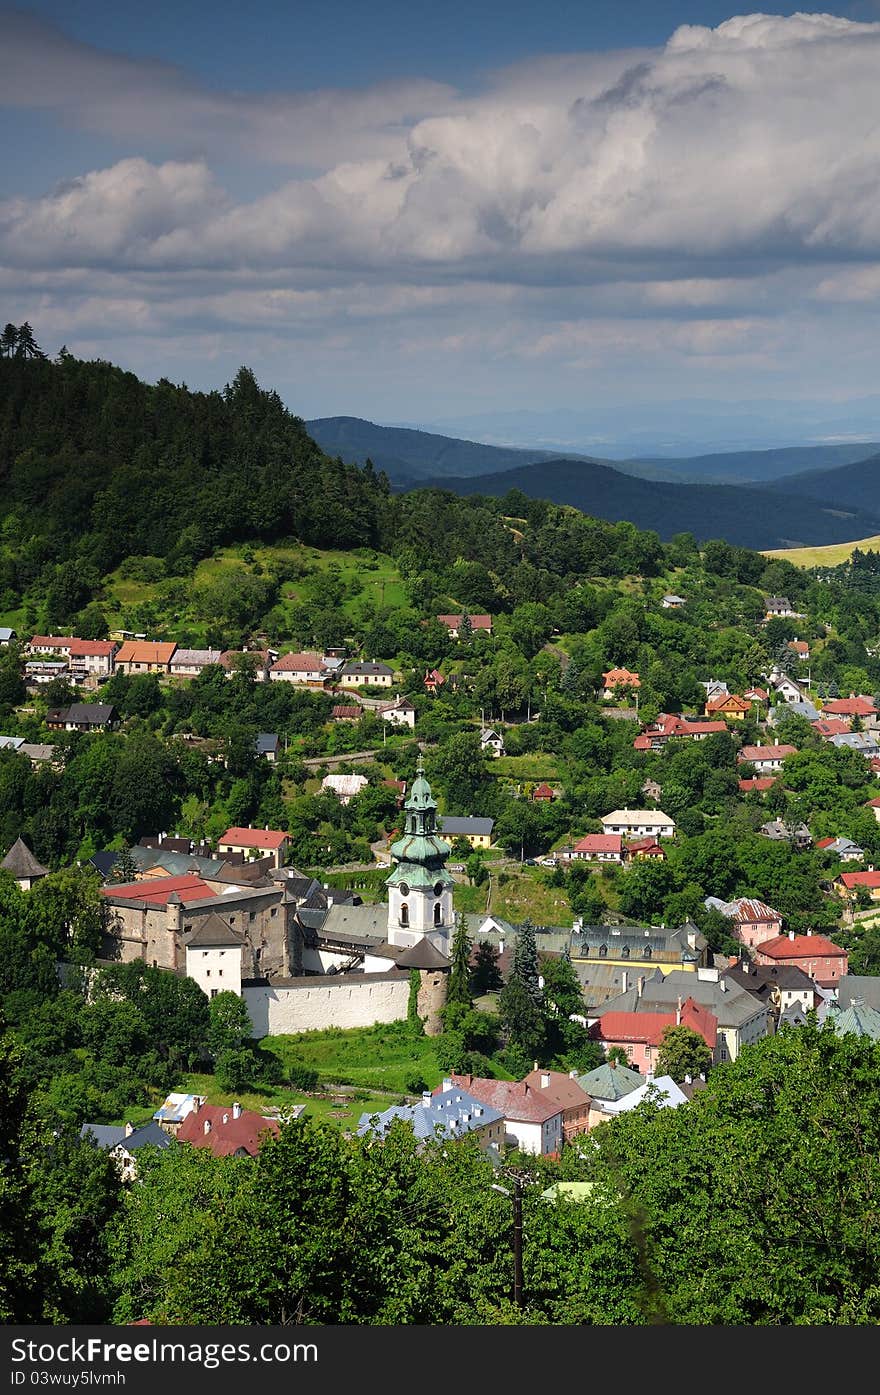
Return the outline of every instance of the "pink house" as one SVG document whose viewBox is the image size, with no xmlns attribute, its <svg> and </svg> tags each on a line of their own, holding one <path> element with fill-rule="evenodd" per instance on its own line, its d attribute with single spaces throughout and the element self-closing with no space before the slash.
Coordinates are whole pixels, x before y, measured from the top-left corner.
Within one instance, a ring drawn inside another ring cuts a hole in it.
<svg viewBox="0 0 880 1395">
<path fill-rule="evenodd" d="M 675 1012 L 609 1011 L 591 1026 L 589 1034 L 592 1039 L 601 1043 L 607 1052 L 612 1047 L 620 1047 L 626 1052 L 630 1066 L 644 1074 L 656 1071 L 656 1064 L 665 1029 L 670 1026 L 685 1025 L 698 1033 L 715 1055 L 717 1039 L 717 1017 L 689 997 Z"/>
<path fill-rule="evenodd" d="M 757 899 L 742 897 L 726 903 L 710 897 L 707 904 L 715 907 L 731 921 L 731 935 L 750 949 L 767 941 L 779 938 L 782 933 L 782 917 L 779 912 Z"/>
<path fill-rule="evenodd" d="M 755 951 L 755 960 L 758 964 L 775 965 L 795 965 L 800 968 L 822 988 L 836 987 L 840 979 L 848 970 L 848 955 L 846 950 L 838 946 L 824 936 L 812 934 L 797 935 L 791 930 L 788 935 L 764 942 Z"/>
</svg>

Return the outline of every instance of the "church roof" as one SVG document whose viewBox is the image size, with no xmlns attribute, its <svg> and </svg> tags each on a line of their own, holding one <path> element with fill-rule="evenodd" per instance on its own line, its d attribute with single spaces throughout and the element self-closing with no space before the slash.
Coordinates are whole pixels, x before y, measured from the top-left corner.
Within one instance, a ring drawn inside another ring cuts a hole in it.
<svg viewBox="0 0 880 1395">
<path fill-rule="evenodd" d="M 397 959 L 397 968 L 436 969 L 448 969 L 451 961 L 439 952 L 430 940 L 424 939 L 407 949 Z"/>
<path fill-rule="evenodd" d="M 33 878 L 48 875 L 49 869 L 39 863 L 20 836 L 12 846 L 9 851 L 0 863 L 0 867 L 9 871 L 17 878 Z"/>
</svg>

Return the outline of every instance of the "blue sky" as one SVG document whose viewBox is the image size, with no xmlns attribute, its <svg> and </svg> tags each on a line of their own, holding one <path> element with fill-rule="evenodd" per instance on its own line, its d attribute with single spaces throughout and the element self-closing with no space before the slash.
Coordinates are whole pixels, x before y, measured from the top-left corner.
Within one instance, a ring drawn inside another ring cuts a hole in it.
<svg viewBox="0 0 880 1395">
<path fill-rule="evenodd" d="M 516 412 L 640 412 L 646 404 L 701 398 L 707 405 L 769 398 L 792 441 L 805 439 L 804 406 L 826 403 L 842 435 L 851 399 L 854 433 L 880 435 L 880 415 L 856 400 L 874 393 L 880 280 L 880 141 L 875 90 L 880 58 L 880 4 L 858 0 L 826 13 L 758 14 L 705 0 L 546 0 L 540 5 L 478 0 L 231 4 L 156 0 L 149 6 L 47 0 L 0 11 L 0 94 L 6 138 L 0 148 L 0 276 L 4 320 L 30 320 L 46 348 L 111 358 L 150 379 L 165 375 L 199 388 L 222 386 L 244 361 L 304 417 L 346 413 L 384 421 L 484 423 L 482 435 L 500 434 Z"/>
</svg>

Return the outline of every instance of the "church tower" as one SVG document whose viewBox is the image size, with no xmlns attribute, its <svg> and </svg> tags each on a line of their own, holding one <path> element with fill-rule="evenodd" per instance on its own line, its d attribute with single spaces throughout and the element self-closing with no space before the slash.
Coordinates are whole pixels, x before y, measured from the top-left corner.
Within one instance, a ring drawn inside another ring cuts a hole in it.
<svg viewBox="0 0 880 1395">
<path fill-rule="evenodd" d="M 386 882 L 388 889 L 388 941 L 391 945 L 409 947 L 427 941 L 443 956 L 448 956 L 454 927 L 453 892 L 454 880 L 445 867 L 452 848 L 437 834 L 436 803 L 424 774 L 423 759 L 420 755 L 415 779 L 404 807 L 405 821 L 403 836 L 392 845 L 390 851 L 394 866 Z"/>
</svg>

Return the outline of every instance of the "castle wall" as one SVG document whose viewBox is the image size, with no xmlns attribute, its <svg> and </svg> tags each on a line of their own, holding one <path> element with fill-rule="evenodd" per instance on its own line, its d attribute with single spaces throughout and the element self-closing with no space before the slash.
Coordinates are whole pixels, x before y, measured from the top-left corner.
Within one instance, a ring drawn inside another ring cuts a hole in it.
<svg viewBox="0 0 880 1395">
<path fill-rule="evenodd" d="M 329 980 L 316 976 L 265 983 L 251 980 L 242 983 L 242 994 L 250 1016 L 254 1038 L 330 1028 L 351 1028 L 406 1019 L 409 999 L 409 976 L 404 973 L 394 972 L 385 974 L 352 974 L 335 976 Z"/>
</svg>

